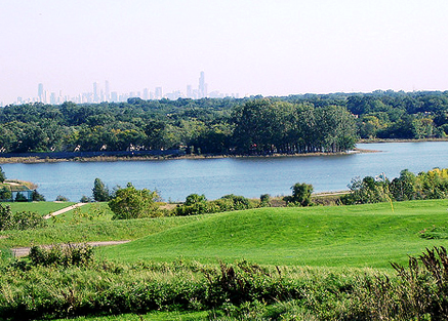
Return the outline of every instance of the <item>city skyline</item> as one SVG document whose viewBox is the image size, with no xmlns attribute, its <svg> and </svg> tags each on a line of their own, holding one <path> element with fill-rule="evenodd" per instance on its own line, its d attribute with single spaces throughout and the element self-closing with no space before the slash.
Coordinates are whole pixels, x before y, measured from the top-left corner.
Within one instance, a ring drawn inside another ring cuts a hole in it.
<svg viewBox="0 0 448 321">
<path fill-rule="evenodd" d="M 93 82 L 91 92 L 85 92 L 74 95 L 64 95 L 62 90 L 56 91 L 46 90 L 43 83 L 37 84 L 37 96 L 24 98 L 20 97 L 9 104 L 20 104 L 40 102 L 46 104 L 51 104 L 56 105 L 64 102 L 69 101 L 79 104 L 86 103 L 117 102 L 125 102 L 130 98 L 140 98 L 146 100 L 158 100 L 164 98 L 174 100 L 181 98 L 199 99 L 204 98 L 221 98 L 228 97 L 239 98 L 239 93 L 222 93 L 217 90 L 208 93 L 208 85 L 205 81 L 205 72 L 201 70 L 197 88 L 194 90 L 191 84 L 186 85 L 186 91 L 177 90 L 164 93 L 162 86 L 155 87 L 153 92 L 148 87 L 138 91 L 124 92 L 122 93 L 114 90 L 110 91 L 110 84 L 108 80 L 104 80 L 104 87 L 98 82 Z M 0 106 L 4 106 L 1 102 L 0 98 Z"/>
<path fill-rule="evenodd" d="M 216 89 L 224 93 L 239 93 L 242 97 L 255 95 L 280 96 L 309 93 L 370 92 L 377 90 L 411 91 L 448 90 L 448 53 L 446 13 L 448 9 L 448 0 L 376 0 L 318 0 L 237 0 L 169 0 L 165 1 L 145 0 L 124 1 L 120 0 L 73 1 L 43 0 L 0 0 L 0 21 L 2 49 L 0 53 L 0 101 L 5 105 L 22 98 L 36 97 L 36 87 L 40 82 L 49 93 L 47 99 L 70 96 L 93 92 L 94 81 L 106 92 L 105 80 L 109 80 L 109 92 L 128 93 L 148 90 L 148 94 L 157 87 L 165 94 L 180 91 L 186 96 L 198 88 L 198 73 L 205 70 L 209 93 Z"/>
</svg>

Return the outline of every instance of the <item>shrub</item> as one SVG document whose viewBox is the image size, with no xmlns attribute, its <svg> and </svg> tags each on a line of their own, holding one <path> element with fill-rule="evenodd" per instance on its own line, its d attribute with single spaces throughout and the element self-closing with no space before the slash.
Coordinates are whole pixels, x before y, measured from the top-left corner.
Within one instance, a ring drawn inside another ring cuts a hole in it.
<svg viewBox="0 0 448 321">
<path fill-rule="evenodd" d="M 235 210 L 242 210 L 249 209 L 253 207 L 249 199 L 248 199 L 243 196 L 238 196 L 233 194 L 229 194 L 222 197 L 221 199 L 228 200 L 230 200 L 232 203 L 233 204 L 232 209 Z"/>
<path fill-rule="evenodd" d="M 309 206 L 313 204 L 311 201 L 311 195 L 313 191 L 313 187 L 311 184 L 301 183 L 297 183 L 291 187 L 292 191 L 292 196 L 288 196 L 284 197 L 285 202 L 286 200 L 287 206 Z"/>
<path fill-rule="evenodd" d="M 92 199 L 91 198 L 84 195 L 83 195 L 80 200 L 81 203 L 87 203 L 92 202 Z"/>
<path fill-rule="evenodd" d="M 129 182 L 126 188 L 120 188 L 115 191 L 114 198 L 109 201 L 108 204 L 114 214 L 112 218 L 113 220 L 118 219 L 131 219 L 147 217 L 155 217 L 159 216 L 163 213 L 158 210 L 158 206 L 154 203 L 161 198 L 158 194 L 147 189 L 138 190 Z"/>
<path fill-rule="evenodd" d="M 69 199 L 61 195 L 59 195 L 56 197 L 56 201 L 67 202 L 69 202 Z"/>
<path fill-rule="evenodd" d="M 43 202 L 47 201 L 46 200 L 44 196 L 38 192 L 36 191 L 38 190 L 34 189 L 32 195 L 32 201 L 38 202 L 42 201 Z"/>
<path fill-rule="evenodd" d="M 47 226 L 47 222 L 46 221 L 39 213 L 28 211 L 21 211 L 23 212 L 18 212 L 13 215 L 12 218 L 12 222 L 11 227 L 12 229 L 23 230 L 30 229 L 43 228 Z"/>
<path fill-rule="evenodd" d="M 2 206 L 0 203 L 0 231 L 6 230 L 11 228 L 12 224 L 12 213 L 10 207 L 11 206 Z"/>
<path fill-rule="evenodd" d="M 12 194 L 10 190 L 5 186 L 3 186 L 0 190 L 0 201 L 7 201 L 12 199 Z"/>
<path fill-rule="evenodd" d="M 36 266 L 40 265 L 45 266 L 49 266 L 54 265 L 67 267 L 72 266 L 88 266 L 93 260 L 93 248 L 86 243 L 74 244 L 69 243 L 63 246 L 61 245 L 57 245 L 50 247 L 36 246 L 32 246 L 30 250 L 29 257 L 32 264 Z"/>
<path fill-rule="evenodd" d="M 16 196 L 15 201 L 18 202 L 27 202 L 29 201 L 27 197 L 26 197 L 21 193 L 17 193 Z"/>
<path fill-rule="evenodd" d="M 271 198 L 272 197 L 268 194 L 264 194 L 260 196 L 260 207 L 266 207 L 271 206 L 270 200 Z"/>
</svg>

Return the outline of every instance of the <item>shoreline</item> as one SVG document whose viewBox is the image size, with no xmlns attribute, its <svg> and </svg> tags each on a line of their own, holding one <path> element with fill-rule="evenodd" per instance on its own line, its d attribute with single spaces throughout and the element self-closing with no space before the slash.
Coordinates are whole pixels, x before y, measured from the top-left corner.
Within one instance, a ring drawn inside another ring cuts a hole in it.
<svg viewBox="0 0 448 321">
<path fill-rule="evenodd" d="M 448 142 L 448 137 L 446 138 L 432 138 L 412 139 L 382 139 L 378 138 L 372 139 L 361 139 L 358 143 L 368 144 L 377 143 L 410 143 L 431 142 Z"/>
<path fill-rule="evenodd" d="M 134 156 L 130 157 L 110 156 L 99 156 L 78 158 L 41 158 L 37 156 L 31 157 L 20 157 L 2 158 L 0 155 L 0 164 L 13 164 L 20 163 L 27 164 L 48 163 L 71 162 L 105 162 L 128 161 L 157 161 L 183 159 L 212 159 L 235 158 L 270 158 L 293 157 L 298 157 L 339 156 L 356 154 L 373 153 L 382 152 L 379 150 L 375 150 L 355 148 L 347 152 L 327 153 L 318 152 L 314 153 L 279 154 L 261 155 L 186 155 L 178 156 L 174 155 L 160 156 Z"/>
</svg>

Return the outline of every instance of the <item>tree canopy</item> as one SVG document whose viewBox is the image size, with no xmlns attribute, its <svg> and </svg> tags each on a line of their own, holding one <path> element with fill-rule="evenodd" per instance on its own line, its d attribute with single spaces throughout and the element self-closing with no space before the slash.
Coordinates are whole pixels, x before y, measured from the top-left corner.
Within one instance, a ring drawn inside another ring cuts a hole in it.
<svg viewBox="0 0 448 321">
<path fill-rule="evenodd" d="M 7 106 L 0 109 L 0 152 L 22 153 L 27 152 L 77 151 L 118 151 L 184 149 L 188 152 L 199 154 L 263 154 L 275 152 L 287 153 L 336 152 L 352 148 L 358 139 L 391 138 L 417 139 L 446 137 L 448 133 L 448 92 L 411 92 L 376 91 L 368 94 L 359 93 L 351 94 L 340 93 L 321 95 L 311 94 L 264 98 L 260 96 L 244 98 L 204 99 L 153 100 L 131 99 L 124 103 L 78 104 L 67 102 L 60 105 L 48 105 L 40 103 Z"/>
</svg>

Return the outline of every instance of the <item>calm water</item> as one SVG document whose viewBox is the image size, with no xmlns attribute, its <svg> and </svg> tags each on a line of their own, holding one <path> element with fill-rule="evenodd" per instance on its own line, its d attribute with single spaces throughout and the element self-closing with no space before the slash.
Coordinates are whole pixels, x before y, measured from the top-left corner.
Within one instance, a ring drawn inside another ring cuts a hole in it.
<svg viewBox="0 0 448 321">
<path fill-rule="evenodd" d="M 38 190 L 49 200 L 54 200 L 59 194 L 77 202 L 83 195 L 91 196 L 94 179 L 98 177 L 111 188 L 117 185 L 125 186 L 129 181 L 138 188 L 158 189 L 165 200 L 184 200 L 186 196 L 192 193 L 205 194 L 208 199 L 215 199 L 231 193 L 248 197 L 258 197 L 262 194 L 281 195 L 291 195 L 290 187 L 297 182 L 312 183 L 316 192 L 345 190 L 352 179 L 357 176 L 377 175 L 383 173 L 390 178 L 398 176 L 400 171 L 406 168 L 416 173 L 437 167 L 444 168 L 448 167 L 448 142 L 424 142 L 414 143 L 358 144 L 359 148 L 381 150 L 381 153 L 356 154 L 337 156 L 262 158 L 235 158 L 190 160 L 186 159 L 157 161 L 107 162 L 94 162 L 80 163 L 72 162 L 29 164 L 6 164 L 2 166 L 8 178 L 15 178 L 34 182 L 39 185 Z"/>
</svg>

